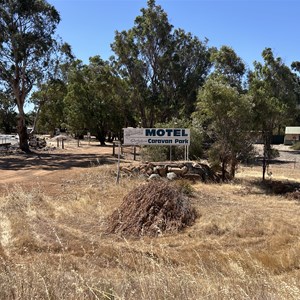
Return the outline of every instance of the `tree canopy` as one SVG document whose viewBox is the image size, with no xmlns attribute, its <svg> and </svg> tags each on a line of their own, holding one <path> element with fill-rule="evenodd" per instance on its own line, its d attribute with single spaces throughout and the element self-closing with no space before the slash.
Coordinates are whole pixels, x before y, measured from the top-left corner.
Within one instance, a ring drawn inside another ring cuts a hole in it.
<svg viewBox="0 0 300 300">
<path fill-rule="evenodd" d="M 22 1 L 12 0 L 0 0 L 0 30 L 1 34 L 0 39 L 0 81 L 2 88 L 11 92 L 14 98 L 18 111 L 18 130 L 20 141 L 20 146 L 22 150 L 29 151 L 27 131 L 25 121 L 25 117 L 24 106 L 29 94 L 37 80 L 44 76 L 52 58 L 51 55 L 56 47 L 56 41 L 53 36 L 60 19 L 59 14 L 55 8 L 44 0 L 26 0 Z"/>
<path fill-rule="evenodd" d="M 254 101 L 254 121 L 253 125 L 255 129 L 261 133 L 263 139 L 264 147 L 263 172 L 263 178 L 265 178 L 266 169 L 272 153 L 271 148 L 271 142 L 273 131 L 290 122 L 294 119 L 295 115 L 297 100 L 299 97 L 299 84 L 296 75 L 292 72 L 290 68 L 285 65 L 280 57 L 275 58 L 271 48 L 266 48 L 262 53 L 263 63 L 255 62 L 254 65 L 254 71 L 249 72 L 249 92 L 252 96 Z"/>
<path fill-rule="evenodd" d="M 117 32 L 115 38 L 112 48 L 116 55 L 116 60 L 122 72 L 121 73 L 124 78 L 127 78 L 131 87 L 131 100 L 136 110 L 137 119 L 143 127 L 151 127 L 158 122 L 166 122 L 170 120 L 174 117 L 185 117 L 193 111 L 196 99 L 197 90 L 204 81 L 211 65 L 209 58 L 210 53 L 206 43 L 180 29 L 173 30 L 173 26 L 169 22 L 167 15 L 159 5 L 156 5 L 154 0 L 148 0 L 148 7 L 141 10 L 141 15 L 136 18 L 134 27 L 127 31 Z"/>
<path fill-rule="evenodd" d="M 61 19 L 57 10 L 45 0 L 0 0 L 0 129 L 4 132 L 11 132 L 16 126 L 20 139 L 20 148 L 29 151 L 27 138 L 25 104 L 31 100 L 35 106 L 35 112 L 31 116 L 35 114 L 39 130 L 54 132 L 55 128 L 67 128 L 71 134 L 81 135 L 87 131 L 96 136 L 103 146 L 107 136 L 117 136 L 122 139 L 122 128 L 130 126 L 137 127 L 171 126 L 175 119 L 177 124 L 190 124 L 197 136 L 198 142 L 192 157 L 199 157 L 203 152 L 199 145 L 205 145 L 210 161 L 222 168 L 224 178 L 228 170 L 233 178 L 237 166 L 251 151 L 253 131 L 256 137 L 261 135 L 264 145 L 263 168 L 263 179 L 269 161 L 272 156 L 271 139 L 274 132 L 282 132 L 283 127 L 289 125 L 300 125 L 299 105 L 300 101 L 300 63 L 296 60 L 289 68 L 280 57 L 275 57 L 271 48 L 265 48 L 262 53 L 262 62 L 254 62 L 252 69 L 248 69 L 243 60 L 231 47 L 224 45 L 219 48 L 209 46 L 209 42 L 206 38 L 202 41 L 197 37 L 181 28 L 174 28 L 163 8 L 153 0 L 148 0 L 147 5 L 135 19 L 133 27 L 127 30 L 117 31 L 111 47 L 114 53 L 108 62 L 96 54 L 86 64 L 72 55 L 71 47 L 55 36 L 55 31 Z M 15 108 L 18 114 L 17 120 Z"/>
</svg>

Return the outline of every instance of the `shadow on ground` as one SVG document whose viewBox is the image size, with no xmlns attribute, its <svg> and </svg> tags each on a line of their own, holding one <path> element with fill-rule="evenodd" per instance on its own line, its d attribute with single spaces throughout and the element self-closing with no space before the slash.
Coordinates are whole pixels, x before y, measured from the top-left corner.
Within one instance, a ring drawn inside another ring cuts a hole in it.
<svg viewBox="0 0 300 300">
<path fill-rule="evenodd" d="M 102 165 L 103 164 L 113 164 L 117 160 L 110 155 L 106 154 L 88 154 L 80 153 L 82 154 L 59 153 L 41 153 L 33 152 L 29 154 L 21 154 L 10 156 L 12 155 L 0 157 L 0 170 L 24 170 L 28 169 L 53 170 L 51 171 L 60 170 L 65 170 L 73 168 L 85 168 Z"/>
<path fill-rule="evenodd" d="M 285 195 L 296 192 L 300 192 L 300 183 L 295 181 L 285 180 L 274 180 L 268 179 L 270 180 L 263 180 L 265 181 L 260 180 L 256 180 L 251 182 L 252 185 L 254 185 L 260 189 L 266 194 Z"/>
</svg>

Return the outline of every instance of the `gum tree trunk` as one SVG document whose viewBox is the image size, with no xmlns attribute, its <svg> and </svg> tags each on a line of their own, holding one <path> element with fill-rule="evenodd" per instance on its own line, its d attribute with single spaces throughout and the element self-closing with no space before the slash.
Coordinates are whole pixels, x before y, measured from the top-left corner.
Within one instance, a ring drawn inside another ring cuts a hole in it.
<svg viewBox="0 0 300 300">
<path fill-rule="evenodd" d="M 25 124 L 25 114 L 23 113 L 19 113 L 18 118 L 17 130 L 19 137 L 19 146 L 21 150 L 26 152 L 30 152 L 28 141 L 28 137 L 27 128 Z"/>
</svg>

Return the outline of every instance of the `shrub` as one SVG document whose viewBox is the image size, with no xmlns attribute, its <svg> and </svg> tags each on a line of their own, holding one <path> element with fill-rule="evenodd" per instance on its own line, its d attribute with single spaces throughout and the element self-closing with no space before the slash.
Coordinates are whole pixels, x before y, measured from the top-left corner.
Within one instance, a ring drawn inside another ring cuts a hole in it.
<svg viewBox="0 0 300 300">
<path fill-rule="evenodd" d="M 297 142 L 290 147 L 294 150 L 300 150 L 300 142 Z"/>
</svg>

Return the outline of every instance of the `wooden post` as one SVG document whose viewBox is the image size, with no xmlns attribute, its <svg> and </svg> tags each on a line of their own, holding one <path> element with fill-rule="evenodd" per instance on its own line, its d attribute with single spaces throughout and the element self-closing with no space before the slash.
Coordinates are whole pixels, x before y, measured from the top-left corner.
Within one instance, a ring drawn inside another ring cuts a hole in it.
<svg viewBox="0 0 300 300">
<path fill-rule="evenodd" d="M 80 145 L 79 141 L 79 137 L 78 135 L 77 143 L 77 147 L 81 146 Z"/>
<path fill-rule="evenodd" d="M 57 148 L 59 148 L 59 139 L 57 137 Z"/>
<path fill-rule="evenodd" d="M 120 174 L 120 157 L 121 147 L 121 143 L 119 140 L 118 151 L 118 158 L 117 173 L 116 184 L 119 184 Z"/>
<path fill-rule="evenodd" d="M 113 156 L 115 156 L 115 142 L 113 142 Z"/>
<path fill-rule="evenodd" d="M 64 139 L 62 137 L 61 143 L 62 145 L 62 149 L 64 149 Z"/>
<path fill-rule="evenodd" d="M 134 162 L 136 159 L 136 146 L 135 145 L 133 151 L 134 149 L 133 155 L 134 153 Z"/>
</svg>

